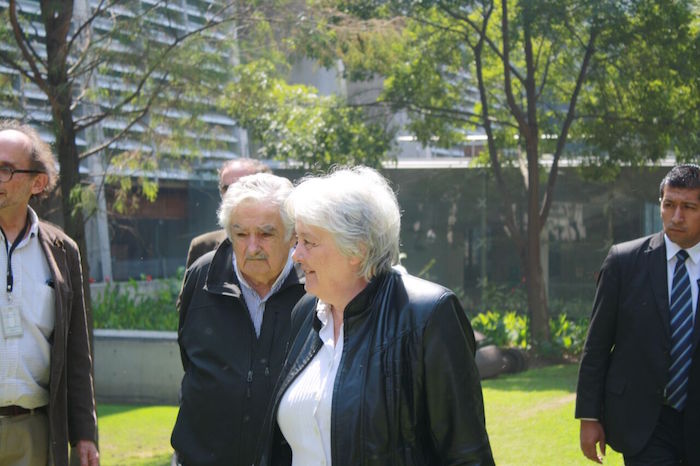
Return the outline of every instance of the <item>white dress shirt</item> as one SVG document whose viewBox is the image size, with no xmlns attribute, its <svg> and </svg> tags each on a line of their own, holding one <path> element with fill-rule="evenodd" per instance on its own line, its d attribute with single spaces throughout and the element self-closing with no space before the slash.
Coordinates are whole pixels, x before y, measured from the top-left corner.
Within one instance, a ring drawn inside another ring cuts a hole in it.
<svg viewBox="0 0 700 466">
<path fill-rule="evenodd" d="M 318 335 L 324 344 L 307 366 L 285 392 L 281 400 L 277 416 L 279 426 L 292 451 L 292 466 L 331 466 L 331 413 L 334 384 L 343 349 L 343 326 L 341 325 L 337 343 L 334 339 L 334 330 L 333 317 L 329 306 L 319 301 L 316 312 L 322 325 Z"/>
<path fill-rule="evenodd" d="M 280 289 L 293 267 L 293 259 L 292 261 L 293 248 L 289 253 L 287 261 L 282 271 L 266 296 L 262 297 L 246 282 L 236 263 L 235 254 L 233 256 L 233 265 L 235 273 L 241 285 L 241 291 L 258 338 L 260 337 L 261 328 L 266 304 L 267 300 Z"/>
<path fill-rule="evenodd" d="M 698 302 L 699 285 L 698 280 L 700 280 L 700 243 L 696 243 L 693 247 L 686 249 L 690 257 L 685 262 L 690 281 L 692 298 L 692 305 L 693 317 L 695 318 Z M 666 247 L 668 291 L 669 303 L 670 304 L 673 277 L 677 260 L 676 255 L 682 248 L 673 242 L 664 234 L 664 239 Z"/>
<path fill-rule="evenodd" d="M 55 300 L 50 271 L 45 255 L 37 236 L 38 230 L 38 218 L 35 212 L 29 207 L 29 232 L 14 250 L 11 256 L 13 278 L 13 288 L 11 293 L 6 290 L 8 263 L 8 253 L 3 235 L 0 231 L 0 312 L 7 312 L 10 306 L 19 306 L 21 318 L 22 335 L 6 337 L 0 328 L 0 406 L 18 405 L 30 409 L 47 405 L 49 401 L 48 389 L 51 345 L 49 341 L 55 325 Z"/>
</svg>

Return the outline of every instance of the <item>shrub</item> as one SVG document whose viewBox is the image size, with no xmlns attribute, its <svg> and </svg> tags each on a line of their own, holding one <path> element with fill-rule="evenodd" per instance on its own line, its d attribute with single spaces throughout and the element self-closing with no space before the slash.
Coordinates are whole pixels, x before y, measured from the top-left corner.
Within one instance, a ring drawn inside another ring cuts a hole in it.
<svg viewBox="0 0 700 466">
<path fill-rule="evenodd" d="M 130 279 L 126 282 L 107 282 L 102 293 L 96 293 L 92 300 L 92 306 L 95 328 L 154 330 L 162 330 L 173 331 L 177 329 L 178 323 L 178 314 L 176 310 L 176 302 L 182 282 L 182 271 L 177 277 L 151 282 L 144 277 L 140 280 Z"/>
<path fill-rule="evenodd" d="M 530 348 L 531 344 L 529 332 L 529 318 L 513 311 L 509 311 L 502 314 L 496 311 L 485 311 L 471 318 L 473 329 L 484 334 L 486 338 L 486 343 L 504 347 Z M 559 356 L 578 356 L 582 351 L 587 329 L 587 319 L 569 319 L 566 314 L 561 314 L 550 319 L 549 323 L 551 339 L 551 343 L 543 348 L 544 352 Z"/>
<path fill-rule="evenodd" d="M 588 324 L 587 318 L 571 319 L 566 314 L 562 313 L 554 318 L 550 318 L 549 324 L 552 345 L 563 354 L 574 356 L 580 355 L 583 349 L 587 332 Z"/>
<path fill-rule="evenodd" d="M 471 321 L 474 330 L 481 332 L 485 335 L 487 343 L 502 346 L 526 348 L 528 344 L 527 336 L 528 328 L 528 318 L 513 311 L 507 312 L 503 315 L 494 311 L 487 311 L 474 316 Z"/>
</svg>

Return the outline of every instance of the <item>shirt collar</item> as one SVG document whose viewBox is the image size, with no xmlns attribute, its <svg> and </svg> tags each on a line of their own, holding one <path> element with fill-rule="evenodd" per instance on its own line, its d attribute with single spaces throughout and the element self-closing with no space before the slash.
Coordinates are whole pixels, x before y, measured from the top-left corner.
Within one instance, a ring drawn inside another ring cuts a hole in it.
<svg viewBox="0 0 700 466">
<path fill-rule="evenodd" d="M 262 297 L 258 295 L 261 300 L 265 300 L 280 289 L 293 267 L 292 255 L 294 250 L 292 247 L 289 252 L 287 261 L 282 271 L 274 283 L 266 296 Z M 247 283 L 237 265 L 235 253 L 231 255 L 235 274 L 240 284 L 249 292 L 257 293 L 254 288 Z"/>
<path fill-rule="evenodd" d="M 39 221 L 38 216 L 32 208 L 28 206 L 28 219 L 30 224 L 28 237 L 33 237 L 37 235 L 39 225 Z"/>
<path fill-rule="evenodd" d="M 678 245 L 670 240 L 666 234 L 664 234 L 664 238 L 666 249 L 666 258 L 669 262 L 682 248 Z M 700 263 L 700 242 L 691 247 L 692 248 L 685 249 L 688 253 L 689 257 L 695 265 L 696 264 Z"/>
<path fill-rule="evenodd" d="M 27 219 L 29 226 L 26 233 L 24 238 L 20 242 L 17 247 L 21 247 L 25 244 L 32 238 L 36 237 L 37 235 L 39 224 L 39 220 L 38 216 L 34 210 L 29 206 L 27 206 Z M 4 237 L 0 232 L 0 238 Z"/>
</svg>

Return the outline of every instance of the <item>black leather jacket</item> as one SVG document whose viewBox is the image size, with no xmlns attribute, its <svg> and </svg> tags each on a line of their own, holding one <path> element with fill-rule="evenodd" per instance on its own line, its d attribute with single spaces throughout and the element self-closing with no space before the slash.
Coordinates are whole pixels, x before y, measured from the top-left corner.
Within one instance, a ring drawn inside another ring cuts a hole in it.
<svg viewBox="0 0 700 466">
<path fill-rule="evenodd" d="M 182 361 L 185 372 L 182 382 L 180 408 L 170 441 L 178 455 L 178 459 L 184 466 L 247 466 L 254 461 L 256 453 L 255 447 L 265 418 L 265 411 L 272 397 L 274 386 L 285 359 L 286 343 L 289 338 L 291 310 L 304 293 L 303 278 L 299 269 L 292 269 L 279 290 L 267 299 L 259 339 L 256 334 L 232 264 L 233 247 L 227 238 L 216 251 L 204 255 L 188 269 L 178 305 L 180 316 L 178 335 Z"/>
<path fill-rule="evenodd" d="M 480 379 L 474 360 L 475 343 L 472 329 L 454 293 L 440 286 L 418 278 L 393 272 L 376 277 L 344 310 L 344 348 L 333 391 L 331 430 L 332 466 L 493 465 L 493 459 L 486 430 Z M 276 419 L 280 399 L 288 387 L 312 359 L 322 345 L 318 335 L 321 325 L 315 313 L 317 299 L 306 295 L 293 310 L 293 340 L 277 386 L 266 424 L 269 434 L 260 447 L 259 466 L 291 465 L 291 452 L 279 429 Z"/>
</svg>

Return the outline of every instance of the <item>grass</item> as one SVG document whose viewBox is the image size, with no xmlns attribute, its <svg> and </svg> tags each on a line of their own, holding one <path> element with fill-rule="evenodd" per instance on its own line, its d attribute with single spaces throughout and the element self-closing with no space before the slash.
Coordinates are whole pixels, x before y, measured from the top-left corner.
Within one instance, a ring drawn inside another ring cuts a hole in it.
<svg viewBox="0 0 700 466">
<path fill-rule="evenodd" d="M 484 394 L 487 428 L 496 464 L 500 466 L 558 466 L 595 465 L 584 457 L 579 449 L 579 421 L 574 419 L 575 390 L 577 373 L 577 365 L 560 365 L 537 369 L 505 377 L 484 381 L 482 385 Z M 604 465 L 623 466 L 622 456 L 608 448 Z"/>
<path fill-rule="evenodd" d="M 170 445 L 170 434 L 177 415 L 178 408 L 171 406 L 148 406 L 98 405 L 101 466 L 169 466 L 172 453 L 172 449 Z"/>
<path fill-rule="evenodd" d="M 576 365 L 561 365 L 531 370 L 526 372 L 483 382 L 487 425 L 496 464 L 500 466 L 589 466 L 595 464 L 585 459 L 579 450 L 578 423 L 574 418 Z M 98 408 L 102 466 L 169 466 L 172 452 L 169 441 L 177 413 L 177 407 L 167 406 L 146 407 L 115 405 L 103 405 Z M 604 465 L 623 466 L 622 456 L 609 449 Z"/>
</svg>

